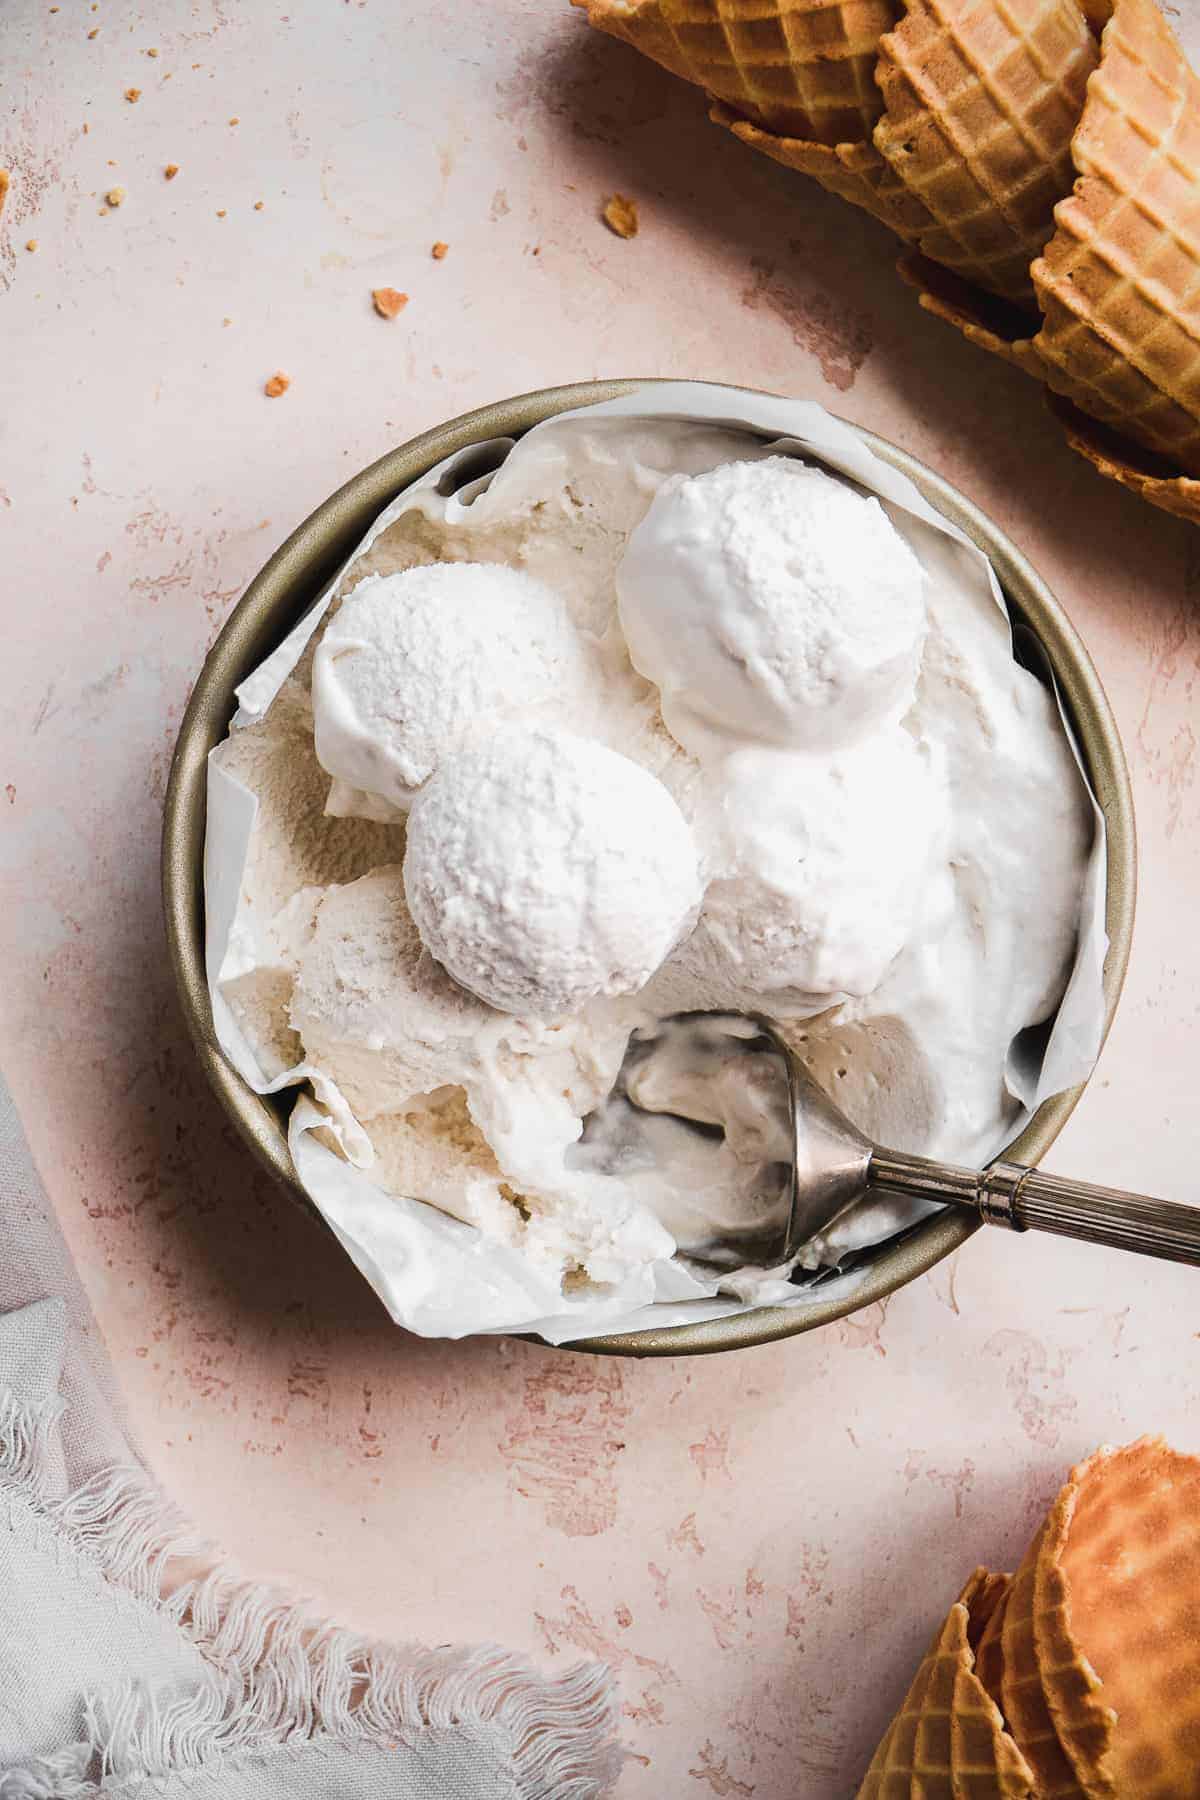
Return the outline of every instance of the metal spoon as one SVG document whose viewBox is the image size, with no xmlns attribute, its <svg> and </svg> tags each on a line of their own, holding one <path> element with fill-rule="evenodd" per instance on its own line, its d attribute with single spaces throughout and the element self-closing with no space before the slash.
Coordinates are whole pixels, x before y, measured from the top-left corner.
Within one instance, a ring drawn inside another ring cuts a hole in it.
<svg viewBox="0 0 1200 1800">
<path fill-rule="evenodd" d="M 777 1204 L 758 1213 L 751 1239 L 686 1247 L 694 1258 L 728 1265 L 734 1258 L 770 1267 L 787 1261 L 870 1190 L 967 1207 L 985 1223 L 1017 1231 L 1033 1229 L 1188 1264 L 1200 1264 L 1200 1209 L 1051 1175 L 1000 1159 L 977 1171 L 879 1147 L 862 1134 L 833 1103 L 768 1021 L 751 1015 L 704 1012 L 675 1015 L 632 1035 L 614 1094 L 630 1116 L 691 1126 L 711 1137 L 738 1133 L 764 1172 L 778 1172 Z M 737 1064 L 754 1057 L 754 1081 L 739 1085 L 753 1096 L 752 1116 L 731 1127 L 728 1109 L 738 1085 Z"/>
</svg>

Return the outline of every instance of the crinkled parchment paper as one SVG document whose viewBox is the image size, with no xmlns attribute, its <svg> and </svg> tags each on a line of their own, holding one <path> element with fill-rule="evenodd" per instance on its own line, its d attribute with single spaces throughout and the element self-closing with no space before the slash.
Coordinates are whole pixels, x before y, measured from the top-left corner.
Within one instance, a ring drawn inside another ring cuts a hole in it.
<svg viewBox="0 0 1200 1800">
<path fill-rule="evenodd" d="M 519 1330 L 559 1343 L 603 1332 L 675 1325 L 753 1309 L 722 1296 L 674 1261 L 663 1259 L 613 1289 L 564 1295 L 524 1257 L 419 1200 L 390 1195 L 374 1184 L 366 1167 L 370 1146 L 335 1084 L 307 1063 L 268 1080 L 221 993 L 221 982 L 246 966 L 244 936 L 236 927 L 241 880 L 257 808 L 256 797 L 210 758 L 205 858 L 206 964 L 216 1033 L 224 1053 L 257 1093 L 300 1087 L 290 1118 L 289 1143 L 301 1182 L 348 1253 L 400 1325 L 423 1335 L 453 1336 Z M 1004 604 L 994 572 L 981 552 L 927 504 L 910 481 L 874 456 L 852 430 L 816 405 L 695 384 L 646 384 L 634 395 L 586 409 L 589 416 L 683 419 L 749 431 L 780 452 L 812 456 L 881 497 L 926 561 L 932 556 L 983 603 Z M 1028 1115 L 1047 1097 L 1085 1079 L 1094 1065 L 1103 1032 L 1106 874 L 1104 821 L 1093 796 L 1097 832 L 1081 890 L 1081 925 L 1074 968 L 1050 1034 L 1013 1048 L 1005 1075 Z M 450 519 L 488 484 L 480 463 L 496 467 L 512 444 L 498 440 L 462 453 L 430 471 L 383 511 L 341 573 L 279 647 L 241 684 L 233 727 L 262 718 L 315 632 L 345 572 L 421 493 L 439 492 Z M 857 1251 L 913 1223 L 910 1203 L 876 1196 L 859 1225 L 836 1238 L 839 1255 Z M 822 1278 L 820 1298 L 851 1290 L 862 1278 L 861 1265 Z M 322 1125 L 330 1128 L 350 1160 L 343 1160 L 312 1135 Z M 802 1285 L 785 1304 L 803 1308 L 810 1294 Z"/>
</svg>

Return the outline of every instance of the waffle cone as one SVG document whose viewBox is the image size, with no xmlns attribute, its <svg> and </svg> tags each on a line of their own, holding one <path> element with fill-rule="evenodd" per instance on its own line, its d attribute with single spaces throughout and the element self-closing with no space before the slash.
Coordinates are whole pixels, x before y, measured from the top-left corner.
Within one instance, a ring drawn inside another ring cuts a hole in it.
<svg viewBox="0 0 1200 1800">
<path fill-rule="evenodd" d="M 874 74 L 879 38 L 895 18 L 894 0 L 572 0 L 586 9 L 591 25 L 621 39 L 770 132 L 828 145 L 866 140 L 882 108 Z"/>
<path fill-rule="evenodd" d="M 1091 1766 L 1108 1787 L 1090 1787 L 1087 1792 L 1148 1800 L 1193 1800 L 1200 1795 L 1200 1624 L 1196 1603 L 1200 1588 L 1200 1459 L 1173 1451 L 1161 1438 L 1146 1438 L 1119 1450 L 1103 1449 L 1073 1472 L 1059 1558 L 1062 1580 L 1062 1624 L 1078 1655 L 1102 1677 L 1102 1698 L 1116 1716 L 1110 1740 Z"/>
<path fill-rule="evenodd" d="M 1074 1469 L 1046 1519 L 1034 1577 L 1034 1632 L 1042 1690 L 1059 1742 L 1082 1792 L 1092 1800 L 1120 1800 L 1107 1769 L 1117 1717 L 1104 1697 L 1100 1677 L 1073 1630 L 1064 1560 L 1082 1485 L 1097 1460 L 1096 1456 Z"/>
<path fill-rule="evenodd" d="M 1048 1529 L 1045 1524 L 1036 1535 L 1014 1577 L 1002 1608 L 996 1610 L 981 1640 L 978 1661 L 988 1674 L 991 1696 L 998 1704 L 1009 1732 L 1034 1773 L 1038 1800 L 1083 1800 L 1084 1793 L 1059 1736 L 1042 1678 L 1037 1637 L 1037 1569 Z"/>
<path fill-rule="evenodd" d="M 917 291 L 920 305 L 930 314 L 955 327 L 973 345 L 999 357 L 1033 377 L 1043 381 L 1046 373 L 1031 340 L 1033 325 L 1026 314 L 1014 304 L 984 292 L 914 251 L 902 255 L 896 267 L 902 279 Z"/>
<path fill-rule="evenodd" d="M 1200 87 L 1167 23 L 1151 0 L 1117 0 L 1071 150 L 1079 175 L 1072 194 L 1056 208 L 1054 235 L 1031 271 L 1044 319 L 1036 340 L 1053 390 L 1135 443 L 1166 458 L 1172 471 L 1200 476 Z"/>
<path fill-rule="evenodd" d="M 1085 415 L 1060 396 L 1050 393 L 1048 399 L 1051 411 L 1060 421 L 1070 448 L 1090 462 L 1100 474 L 1123 485 L 1144 501 L 1185 520 L 1200 524 L 1200 480 L 1171 472 L 1169 466 Z"/>
<path fill-rule="evenodd" d="M 1003 1720 L 975 1673 L 975 1644 L 1004 1597 L 1008 1579 L 979 1568 L 970 1579 L 933 1640 L 901 1708 L 877 1750 L 857 1800 L 1033 1800 L 1032 1773 L 1004 1728 Z"/>
<path fill-rule="evenodd" d="M 906 0 L 900 23 L 881 39 L 877 76 L 886 110 L 874 133 L 874 144 L 904 182 L 924 203 L 936 223 L 918 239 L 922 253 L 986 290 L 1034 308 L 1030 264 L 1041 253 L 1054 228 L 1054 207 L 1072 185 L 1071 139 L 1082 113 L 1087 80 L 1097 61 L 1096 43 L 1074 0 Z"/>
<path fill-rule="evenodd" d="M 791 169 L 815 179 L 829 191 L 863 209 L 906 240 L 915 239 L 929 222 L 929 215 L 918 197 L 908 191 L 869 142 L 861 141 L 830 146 L 804 139 L 780 136 L 763 130 L 718 102 L 710 110 L 710 119 L 732 132 L 743 143 Z"/>
</svg>

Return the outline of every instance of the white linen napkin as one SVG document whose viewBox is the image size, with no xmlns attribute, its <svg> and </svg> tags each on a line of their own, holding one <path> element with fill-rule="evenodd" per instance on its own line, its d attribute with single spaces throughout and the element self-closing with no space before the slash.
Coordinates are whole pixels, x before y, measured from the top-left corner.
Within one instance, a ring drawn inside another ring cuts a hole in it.
<svg viewBox="0 0 1200 1800">
<path fill-rule="evenodd" d="M 0 1079 L 0 1800 L 142 1800 L 355 1800 L 592 1800 L 609 1791 L 621 1767 L 607 1671 L 584 1663 L 556 1681 L 504 1650 L 400 1647 L 375 1642 L 312 1617 L 294 1600 L 225 1570 L 155 1483 L 130 1440 L 104 1345 L 28 1151 L 9 1092 Z"/>
</svg>

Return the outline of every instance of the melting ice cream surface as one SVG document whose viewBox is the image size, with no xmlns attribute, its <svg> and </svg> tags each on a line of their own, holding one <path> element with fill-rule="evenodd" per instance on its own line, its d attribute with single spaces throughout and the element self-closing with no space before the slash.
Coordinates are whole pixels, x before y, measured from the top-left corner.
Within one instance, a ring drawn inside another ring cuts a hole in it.
<svg viewBox="0 0 1200 1800">
<path fill-rule="evenodd" d="M 630 1186 L 670 1231 L 680 1253 L 726 1267 L 778 1263 L 789 1214 L 792 1171 L 792 1121 L 787 1069 L 778 1050 L 750 1021 L 735 1015 L 699 1015 L 669 1019 L 634 1030 L 612 1092 L 584 1122 L 582 1137 L 568 1155 L 569 1166 L 615 1178 Z"/>
</svg>

